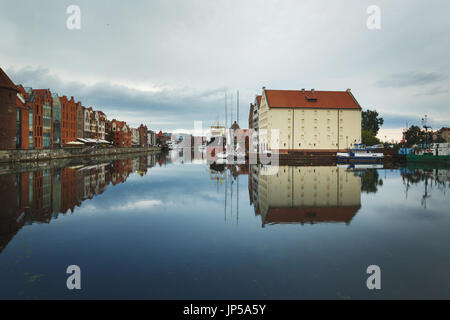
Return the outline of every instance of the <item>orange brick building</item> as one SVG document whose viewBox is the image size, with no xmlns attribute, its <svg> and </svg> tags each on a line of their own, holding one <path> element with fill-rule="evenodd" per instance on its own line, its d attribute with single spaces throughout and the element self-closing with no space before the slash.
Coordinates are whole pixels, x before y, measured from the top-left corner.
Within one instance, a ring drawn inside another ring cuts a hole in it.
<svg viewBox="0 0 450 320">
<path fill-rule="evenodd" d="M 144 125 L 142 123 L 138 129 L 139 133 L 139 145 L 142 147 L 147 147 L 148 145 L 148 127 Z"/>
<path fill-rule="evenodd" d="M 63 146 L 72 141 L 76 141 L 77 137 L 77 104 L 75 101 L 73 96 L 69 99 L 65 96 L 60 97 L 61 105 L 61 141 Z"/>
<path fill-rule="evenodd" d="M 16 105 L 17 103 L 16 98 L 18 90 L 16 86 L 0 67 L 0 149 L 16 149 L 16 124 L 17 116 Z"/>
<path fill-rule="evenodd" d="M 51 148 L 53 144 L 53 130 L 52 107 L 53 101 L 51 93 L 49 89 L 41 89 L 37 90 L 31 90 L 29 94 L 29 105 L 32 107 L 34 116 L 33 123 L 34 128 L 33 133 L 33 148 L 36 149 Z"/>
<path fill-rule="evenodd" d="M 132 132 L 128 125 L 123 121 L 119 121 L 115 119 L 113 119 L 110 123 L 110 127 L 114 146 L 121 147 L 131 147 L 132 143 Z"/>
</svg>

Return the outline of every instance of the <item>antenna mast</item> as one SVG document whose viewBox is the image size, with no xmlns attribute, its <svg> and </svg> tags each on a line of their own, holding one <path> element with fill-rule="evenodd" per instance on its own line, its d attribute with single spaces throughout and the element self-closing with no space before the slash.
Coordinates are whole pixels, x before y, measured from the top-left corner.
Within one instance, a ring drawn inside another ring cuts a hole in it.
<svg viewBox="0 0 450 320">
<path fill-rule="evenodd" d="M 239 126 L 239 89 L 237 92 L 237 123 Z"/>
</svg>

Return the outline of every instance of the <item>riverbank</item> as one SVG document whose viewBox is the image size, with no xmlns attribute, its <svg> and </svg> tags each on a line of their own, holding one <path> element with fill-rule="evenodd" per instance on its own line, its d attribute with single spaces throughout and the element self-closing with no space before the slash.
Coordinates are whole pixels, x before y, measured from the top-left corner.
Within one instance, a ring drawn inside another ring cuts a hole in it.
<svg viewBox="0 0 450 320">
<path fill-rule="evenodd" d="M 110 147 L 106 148 L 90 147 L 83 147 L 81 148 L 69 148 L 53 149 L 31 150 L 0 150 L 0 163 L 29 162 L 45 161 L 55 159 L 85 158 L 123 154 L 130 154 L 150 152 L 161 152 L 161 147 L 149 147 L 127 148 L 120 148 Z"/>
<path fill-rule="evenodd" d="M 153 162 L 158 161 L 159 155 L 163 154 L 158 151 L 144 151 L 146 152 L 132 153 L 121 153 L 104 155 L 100 155 L 88 157 L 75 157 L 59 159 L 55 159 L 36 161 L 29 161 L 7 162 L 0 163 L 0 176 L 6 174 L 18 173 L 31 172 L 49 169 L 60 169 L 68 167 L 78 167 L 87 166 L 119 160 L 133 159 L 137 157 L 148 157 L 153 159 L 149 162 Z"/>
</svg>

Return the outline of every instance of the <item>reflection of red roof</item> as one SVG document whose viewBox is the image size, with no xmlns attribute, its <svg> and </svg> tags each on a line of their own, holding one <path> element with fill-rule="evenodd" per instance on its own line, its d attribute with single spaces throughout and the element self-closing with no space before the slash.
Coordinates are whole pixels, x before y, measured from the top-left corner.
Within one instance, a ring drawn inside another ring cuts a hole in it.
<svg viewBox="0 0 450 320">
<path fill-rule="evenodd" d="M 300 224 L 311 223 L 336 222 L 344 222 L 349 224 L 352 219 L 360 208 L 360 206 L 348 206 L 344 207 L 311 207 L 289 208 L 270 208 L 265 220 L 265 224 L 279 224 L 302 223 Z"/>
<path fill-rule="evenodd" d="M 230 129 L 235 130 L 240 129 L 240 128 L 236 121 L 234 121 L 234 122 L 230 128 Z"/>
<path fill-rule="evenodd" d="M 300 90 L 265 90 L 266 97 L 271 108 L 279 107 L 292 108 L 319 108 L 330 109 L 328 108 L 337 109 L 362 109 L 349 91 L 304 91 L 304 93 Z"/>
<path fill-rule="evenodd" d="M 8 76 L 3 70 L 4 69 L 0 68 L 0 88 L 4 88 L 9 89 L 16 91 L 18 91 L 16 86 Z"/>
</svg>

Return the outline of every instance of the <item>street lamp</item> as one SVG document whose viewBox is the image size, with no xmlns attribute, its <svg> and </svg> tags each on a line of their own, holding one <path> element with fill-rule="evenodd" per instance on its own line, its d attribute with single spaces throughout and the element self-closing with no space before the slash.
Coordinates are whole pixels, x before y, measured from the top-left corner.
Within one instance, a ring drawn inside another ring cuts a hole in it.
<svg viewBox="0 0 450 320">
<path fill-rule="evenodd" d="M 427 148 L 428 144 L 428 132 L 427 132 L 430 127 L 431 129 L 431 126 L 428 126 L 427 123 L 427 116 L 426 114 L 424 118 L 422 118 L 422 123 L 423 129 L 424 127 L 426 132 L 425 141 L 425 145 Z"/>
</svg>

